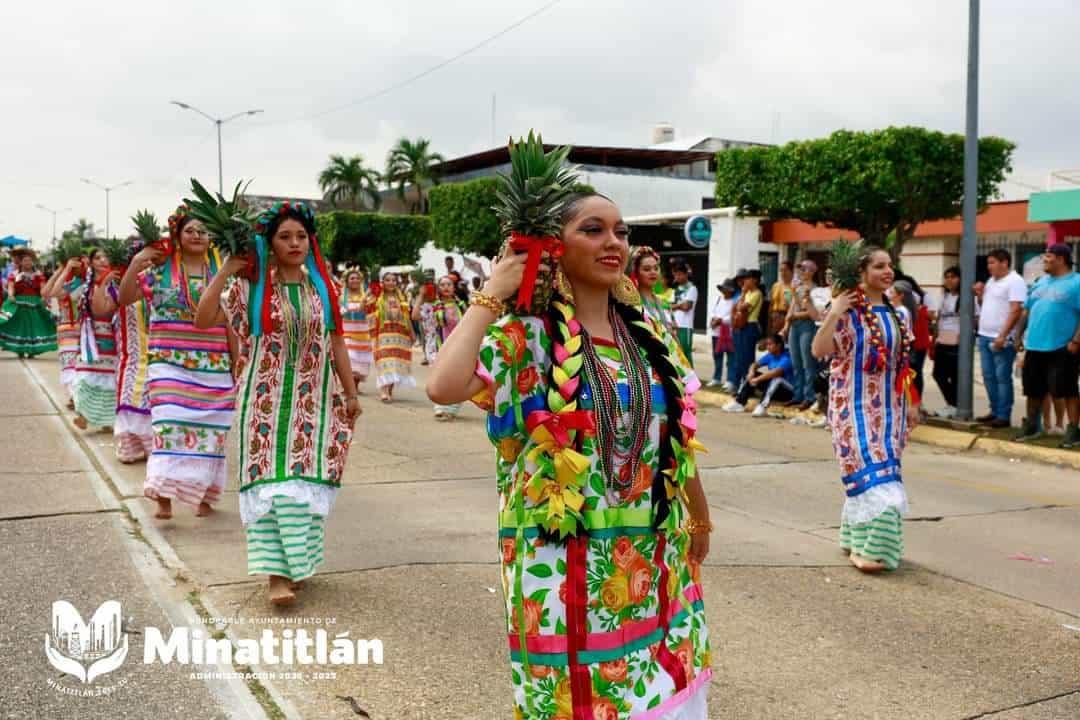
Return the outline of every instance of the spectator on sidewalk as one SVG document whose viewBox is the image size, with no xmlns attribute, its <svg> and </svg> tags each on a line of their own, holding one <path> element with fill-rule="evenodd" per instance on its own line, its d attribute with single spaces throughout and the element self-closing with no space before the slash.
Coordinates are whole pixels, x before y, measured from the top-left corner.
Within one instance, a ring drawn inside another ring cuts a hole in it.
<svg viewBox="0 0 1080 720">
<path fill-rule="evenodd" d="M 733 311 L 733 321 L 735 352 L 735 377 L 737 382 L 741 382 L 746 376 L 751 364 L 754 360 L 757 344 L 761 335 L 760 318 L 764 297 L 759 287 L 761 276 L 759 269 L 745 270 L 746 274 L 742 282 L 742 291 Z"/>
<path fill-rule="evenodd" d="M 816 400 L 814 381 L 818 371 L 818 364 L 811 351 L 813 338 L 816 333 L 817 323 L 821 316 L 813 301 L 812 293 L 816 288 L 814 277 L 818 266 L 811 260 L 804 260 L 798 265 L 799 282 L 793 293 L 793 297 L 781 334 L 786 336 L 793 366 L 794 377 L 793 388 L 793 403 L 800 405 L 800 410 L 808 410 Z"/>
<path fill-rule="evenodd" d="M 695 309 L 698 298 L 698 291 L 694 283 L 689 280 L 689 266 L 684 262 L 680 261 L 672 265 L 673 277 L 675 285 L 675 298 L 672 306 L 679 344 L 689 364 L 693 368 L 693 338 Z"/>
<path fill-rule="evenodd" d="M 945 270 L 943 278 L 943 295 L 938 309 L 937 328 L 933 352 L 934 367 L 933 376 L 945 399 L 946 407 L 936 413 L 937 417 L 950 418 L 956 417 L 959 346 L 959 305 L 960 297 L 959 293 L 961 278 L 959 267 L 954 266 Z"/>
<path fill-rule="evenodd" d="M 786 323 L 788 312 L 792 302 L 794 273 L 792 263 L 783 260 L 779 268 L 779 278 L 772 286 L 770 293 L 768 334 L 780 333 Z"/>
<path fill-rule="evenodd" d="M 1039 424 L 1045 396 L 1065 400 L 1069 423 L 1061 447 L 1068 448 L 1080 446 L 1080 386 L 1077 381 L 1080 376 L 1080 275 L 1074 272 L 1071 248 L 1064 244 L 1055 244 L 1048 248 L 1043 260 L 1046 274 L 1037 280 L 1025 302 L 1023 314 L 1018 325 L 1018 345 L 1025 353 L 1023 368 L 1023 390 L 1027 400 L 1026 417 L 1016 440 L 1022 442 L 1036 439 L 1042 435 Z"/>
<path fill-rule="evenodd" d="M 754 361 L 739 388 L 735 399 L 723 407 L 724 412 L 743 413 L 748 400 L 754 395 L 761 394 L 762 399 L 753 413 L 754 418 L 764 416 L 771 401 L 786 402 L 793 397 L 793 369 L 790 355 L 785 348 L 783 338 L 778 334 L 773 334 L 766 339 L 766 353 L 759 359 Z"/>
<path fill-rule="evenodd" d="M 1014 400 L 1012 371 L 1016 355 L 1015 332 L 1028 292 L 1022 277 L 1011 268 L 1011 254 L 1005 249 L 995 249 L 988 254 L 987 265 L 990 275 L 983 289 L 977 339 L 984 384 L 990 402 L 990 412 L 976 419 L 995 428 L 1009 427 Z"/>
<path fill-rule="evenodd" d="M 924 388 L 923 369 L 931 342 L 929 310 L 922 301 L 922 296 L 915 290 L 912 281 L 901 279 L 895 281 L 890 291 L 890 298 L 898 312 L 903 316 L 908 328 L 912 328 L 913 339 L 910 357 L 910 368 L 915 371 L 914 384 L 921 398 Z"/>
<path fill-rule="evenodd" d="M 714 362 L 714 372 L 711 380 L 707 383 L 707 387 L 721 387 L 729 392 L 734 392 L 734 386 L 724 381 L 724 364 L 726 358 L 729 368 L 733 360 L 734 343 L 731 322 L 734 303 L 733 297 L 736 290 L 735 283 L 731 278 L 716 286 L 721 293 L 712 309 L 709 320 L 709 330 Z"/>
</svg>

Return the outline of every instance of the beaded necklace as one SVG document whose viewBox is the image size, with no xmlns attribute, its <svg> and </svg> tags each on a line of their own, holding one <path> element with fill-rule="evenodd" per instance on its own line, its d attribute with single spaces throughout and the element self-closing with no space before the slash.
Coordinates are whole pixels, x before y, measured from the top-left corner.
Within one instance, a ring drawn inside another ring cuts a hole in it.
<svg viewBox="0 0 1080 720">
<path fill-rule="evenodd" d="M 199 292 L 192 292 L 191 283 L 193 276 L 189 275 L 186 265 L 181 256 L 178 261 L 181 278 L 180 286 L 178 290 L 178 298 L 181 306 L 188 310 L 194 311 L 197 307 L 199 299 Z M 202 264 L 200 277 L 208 283 L 210 274 L 208 266 L 204 259 Z"/>
<path fill-rule="evenodd" d="M 869 372 L 883 372 L 889 366 L 889 355 L 887 351 L 883 329 L 879 318 L 873 310 L 872 305 L 861 288 L 858 288 L 856 303 L 868 329 L 869 336 L 868 341 L 869 349 L 864 369 Z M 886 306 L 897 322 L 900 345 L 900 351 L 896 367 L 905 372 L 908 366 L 910 355 L 910 343 L 906 327 L 901 319 L 895 312 L 892 307 L 886 304 Z"/>
<path fill-rule="evenodd" d="M 281 280 L 279 275 L 275 275 L 274 282 L 281 304 L 282 320 L 282 331 L 285 336 L 289 360 L 295 362 L 302 348 L 307 348 L 312 338 L 311 321 L 313 314 L 312 301 L 307 284 L 307 275 L 298 285 L 298 308 L 294 306 L 290 298 L 288 285 Z"/>
<path fill-rule="evenodd" d="M 597 444 L 609 502 L 616 504 L 629 494 L 638 471 L 650 421 L 651 401 L 648 370 L 621 317 L 610 306 L 609 317 L 615 342 L 621 357 L 630 392 L 629 409 L 624 413 L 620 406 L 617 380 L 609 373 L 598 357 L 593 343 L 587 332 L 583 329 L 582 355 L 583 359 L 582 371 L 592 395 Z M 615 470 L 618 461 L 631 466 L 625 481 Z"/>
</svg>

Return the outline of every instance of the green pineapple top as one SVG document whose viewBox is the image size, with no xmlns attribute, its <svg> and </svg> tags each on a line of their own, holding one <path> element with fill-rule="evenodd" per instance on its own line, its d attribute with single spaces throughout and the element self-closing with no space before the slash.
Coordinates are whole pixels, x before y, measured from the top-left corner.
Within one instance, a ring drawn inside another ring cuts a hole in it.
<svg viewBox="0 0 1080 720">
<path fill-rule="evenodd" d="M 224 253 L 231 255 L 243 254 L 253 250 L 254 242 L 253 224 L 259 214 L 242 200 L 242 196 L 250 181 L 246 184 L 242 181 L 237 183 L 232 198 L 228 200 L 220 194 L 211 194 L 198 180 L 191 178 L 193 199 L 185 198 L 184 202 L 188 205 L 190 217 L 200 221 L 208 232 L 215 246 Z"/>
<path fill-rule="evenodd" d="M 859 266 L 864 253 L 864 244 L 862 240 L 850 241 L 838 239 L 830 246 L 829 267 L 832 272 L 834 288 L 844 291 L 853 290 L 858 286 L 860 278 Z"/>
<path fill-rule="evenodd" d="M 577 167 L 564 167 L 571 148 L 564 145 L 545 154 L 541 136 L 530 131 L 528 137 L 515 143 L 511 140 L 509 147 L 511 170 L 509 175 L 500 174 L 501 186 L 497 191 L 498 204 L 493 208 L 500 221 L 502 232 L 508 234 L 512 232 L 532 237 L 557 237 L 561 231 L 560 217 L 569 199 L 573 195 L 578 176 Z"/>
<path fill-rule="evenodd" d="M 155 215 L 148 210 L 140 210 L 131 218 L 136 230 L 136 234 L 144 244 L 151 244 L 161 240 L 161 228 Z"/>
</svg>

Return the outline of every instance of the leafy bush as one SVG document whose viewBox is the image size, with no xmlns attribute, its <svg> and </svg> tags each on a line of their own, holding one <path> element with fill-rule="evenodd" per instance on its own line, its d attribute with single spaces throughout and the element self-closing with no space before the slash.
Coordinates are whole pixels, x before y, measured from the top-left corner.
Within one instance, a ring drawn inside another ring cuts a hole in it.
<svg viewBox="0 0 1080 720">
<path fill-rule="evenodd" d="M 429 196 L 432 239 L 437 247 L 443 250 L 490 258 L 496 255 L 504 239 L 493 207 L 498 202 L 496 193 L 500 185 L 496 177 L 486 177 L 459 183 L 443 184 L 430 188 Z M 575 192 L 595 192 L 592 186 L 577 183 L 574 187 Z"/>
<path fill-rule="evenodd" d="M 325 258 L 334 263 L 348 263 L 371 269 L 387 265 L 418 263 L 421 249 L 431 238 L 431 222 L 428 217 L 342 211 L 335 211 L 318 215 L 316 221 L 319 243 Z"/>
</svg>

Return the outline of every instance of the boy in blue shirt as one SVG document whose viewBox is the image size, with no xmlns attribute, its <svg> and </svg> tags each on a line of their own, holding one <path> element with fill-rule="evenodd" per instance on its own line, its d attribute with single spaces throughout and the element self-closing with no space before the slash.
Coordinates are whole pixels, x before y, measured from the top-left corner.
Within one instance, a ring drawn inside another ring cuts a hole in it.
<svg viewBox="0 0 1080 720">
<path fill-rule="evenodd" d="M 1046 274 L 1037 280 L 1028 295 L 1016 337 L 1023 339 L 1018 349 L 1026 350 L 1022 375 L 1024 394 L 1027 399 L 1027 414 L 1020 432 L 1015 439 L 1022 442 L 1041 437 L 1038 421 L 1044 399 L 1047 395 L 1065 401 L 1069 423 L 1061 447 L 1068 448 L 1080 446 L 1080 381 L 1080 274 L 1073 271 L 1072 250 L 1067 244 L 1059 243 L 1049 247 L 1043 258 Z"/>
<path fill-rule="evenodd" d="M 772 334 L 766 340 L 766 353 L 752 364 L 746 376 L 742 381 L 734 400 L 723 407 L 724 412 L 740 413 L 745 411 L 745 406 L 752 395 L 761 394 L 763 398 L 753 412 L 753 417 L 764 417 L 771 401 L 786 402 L 794 398 L 794 373 L 792 361 L 789 352 L 785 349 L 782 335 Z"/>
</svg>

